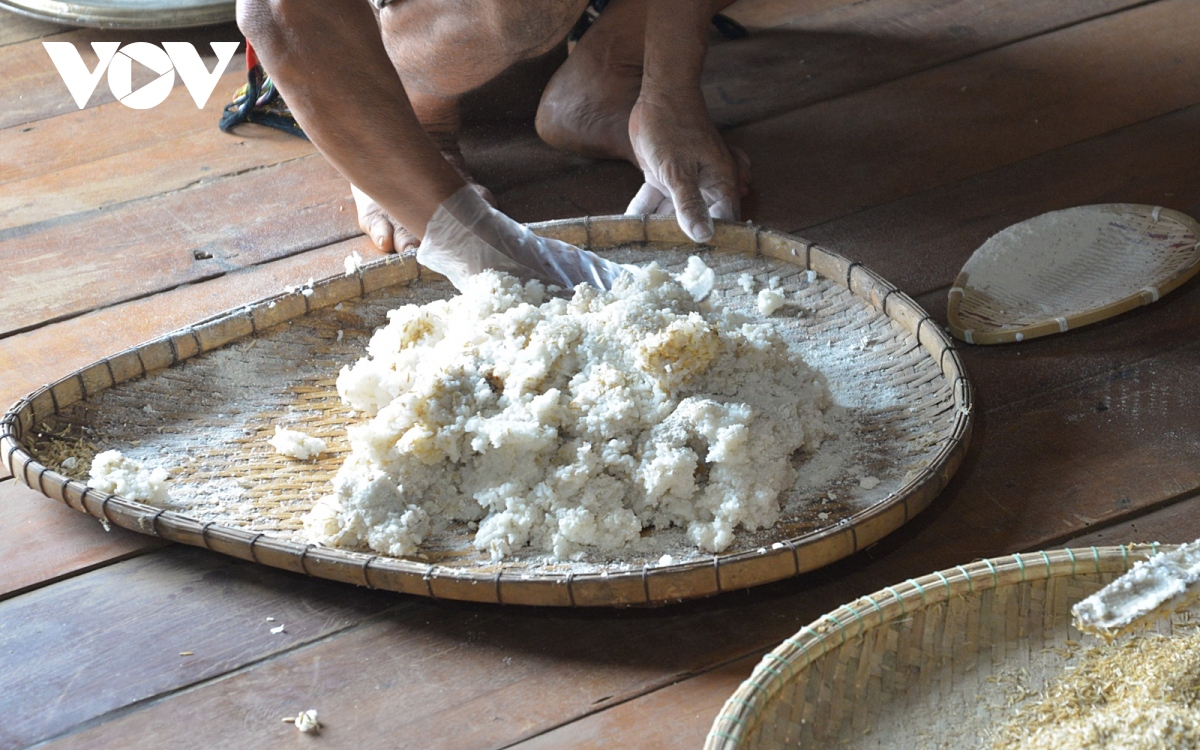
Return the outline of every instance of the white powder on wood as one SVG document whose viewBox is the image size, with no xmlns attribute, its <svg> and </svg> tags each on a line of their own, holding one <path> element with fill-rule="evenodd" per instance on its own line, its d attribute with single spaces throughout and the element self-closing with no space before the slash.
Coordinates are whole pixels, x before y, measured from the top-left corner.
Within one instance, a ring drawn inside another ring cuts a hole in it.
<svg viewBox="0 0 1200 750">
<path fill-rule="evenodd" d="M 797 479 L 789 457 L 798 450 L 817 448 L 826 430 L 822 412 L 831 404 L 824 378 L 795 358 L 774 328 L 698 301 L 678 282 L 653 264 L 621 278 L 609 293 L 581 285 L 570 300 L 548 297 L 542 285 L 491 272 L 474 276 L 461 297 L 395 309 L 368 345 L 369 356 L 340 374 L 337 388 L 345 403 L 373 417 L 348 429 L 352 452 L 333 482 L 335 492 L 322 498 L 306 518 L 305 531 L 313 541 L 412 556 L 428 535 L 454 521 L 478 522 L 474 545 L 496 560 L 529 547 L 561 559 L 581 559 L 590 551 L 617 551 L 637 541 L 645 528 L 685 527 L 691 543 L 708 552 L 724 550 L 737 530 L 768 527 L 779 518 L 779 494 Z M 692 280 L 706 275 L 689 262 Z"/>
<path fill-rule="evenodd" d="M 167 471 L 161 467 L 149 468 L 138 462 L 127 458 L 117 450 L 109 450 L 96 455 L 92 462 L 87 485 L 104 493 L 117 495 L 126 499 L 160 505 L 166 504 L 168 500 L 168 488 L 169 476 Z"/>
</svg>

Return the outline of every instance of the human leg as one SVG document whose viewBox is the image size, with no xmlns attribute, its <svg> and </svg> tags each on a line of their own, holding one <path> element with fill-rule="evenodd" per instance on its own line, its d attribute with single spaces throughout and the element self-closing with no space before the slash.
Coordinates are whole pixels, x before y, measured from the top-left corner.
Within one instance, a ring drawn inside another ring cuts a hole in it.
<svg viewBox="0 0 1200 750">
<path fill-rule="evenodd" d="M 579 40 L 571 54 L 547 85 L 538 110 L 536 124 L 539 135 L 551 146 L 597 158 L 624 159 L 639 167 L 630 136 L 630 115 L 642 92 L 645 51 L 647 0 L 612 0 Z M 749 192 L 750 162 L 743 150 L 731 147 L 730 151 L 736 166 L 738 194 L 743 197 Z M 642 212 L 669 212 L 674 209 L 667 195 L 665 202 L 637 203 Z M 721 0 L 713 6 L 719 11 L 731 4 L 732 0 Z"/>
</svg>

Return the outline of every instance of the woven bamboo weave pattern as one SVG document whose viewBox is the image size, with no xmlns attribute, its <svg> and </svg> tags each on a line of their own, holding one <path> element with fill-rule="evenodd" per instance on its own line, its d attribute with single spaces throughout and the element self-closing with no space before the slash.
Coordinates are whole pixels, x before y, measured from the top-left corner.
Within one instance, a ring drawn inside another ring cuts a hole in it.
<svg viewBox="0 0 1200 750">
<path fill-rule="evenodd" d="M 472 548 L 472 531 L 463 523 L 429 540 L 414 560 L 308 545 L 301 532 L 301 517 L 326 490 L 348 450 L 344 429 L 354 418 L 335 393 L 336 370 L 360 357 L 371 333 L 396 306 L 447 297 L 454 290 L 439 277 L 420 278 L 416 263 L 400 257 L 245 307 L 84 369 L 32 396 L 6 415 L 0 450 L 18 478 L 56 499 L 107 521 L 269 564 L 349 582 L 432 596 L 498 602 L 584 606 L 677 600 L 762 583 L 814 569 L 852 553 L 898 527 L 928 504 L 955 470 L 966 448 L 972 417 L 969 384 L 949 341 L 916 305 L 870 272 L 812 244 L 740 225 L 721 225 L 711 247 L 691 247 L 665 221 L 618 218 L 544 224 L 540 230 L 604 252 L 620 262 L 657 262 L 676 271 L 695 253 L 718 272 L 717 287 L 724 303 L 762 317 L 737 280 L 749 272 L 759 289 L 775 283 L 790 301 L 772 319 L 792 346 L 828 376 L 837 401 L 846 407 L 839 423 L 845 434 L 814 455 L 798 457 L 802 479 L 784 501 L 783 520 L 773 529 L 739 535 L 731 549 L 718 557 L 680 548 L 671 564 L 658 565 L 658 555 L 562 564 L 529 553 L 494 565 Z M 109 447 L 172 472 L 172 507 L 163 510 L 84 489 L 89 455 Z M 330 450 L 313 461 L 280 457 L 266 443 L 277 424 L 326 439 Z M 655 531 L 669 544 L 683 541 L 682 530 Z M 868 490 L 859 485 L 863 475 L 880 480 Z M 73 469 L 62 463 L 76 455 Z"/>
<path fill-rule="evenodd" d="M 953 335 L 970 343 L 985 344 L 1017 342 L 1084 326 L 1157 301 L 1200 270 L 1200 225 L 1184 214 L 1160 207 L 1123 204 L 1091 206 L 1043 215 L 1005 230 L 1015 236 L 1021 230 L 1034 235 L 1024 240 L 1019 248 L 1001 258 L 985 252 L 994 240 L 990 240 L 966 264 L 949 293 L 948 316 Z M 1073 223 L 1091 215 L 1105 220 L 1105 231 L 1084 245 L 1058 242 L 1071 235 Z"/>
<path fill-rule="evenodd" d="M 1027 553 L 985 560 L 900 583 L 840 607 L 805 627 L 768 655 L 727 702 L 710 730 L 706 748 L 830 747 L 871 748 L 972 748 L 986 746 L 988 738 L 1072 662 L 1074 647 L 1084 638 L 1072 625 L 1071 607 L 1159 549 L 1154 545 Z M 1195 629 L 1187 612 L 1160 620 L 1155 631 L 1164 635 L 1183 625 Z"/>
</svg>

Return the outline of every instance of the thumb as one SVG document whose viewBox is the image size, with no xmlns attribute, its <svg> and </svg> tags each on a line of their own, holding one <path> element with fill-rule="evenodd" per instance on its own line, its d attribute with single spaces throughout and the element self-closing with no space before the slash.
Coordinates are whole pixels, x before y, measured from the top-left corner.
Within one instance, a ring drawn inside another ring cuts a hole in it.
<svg viewBox="0 0 1200 750">
<path fill-rule="evenodd" d="M 707 242 L 713 235 L 714 231 L 712 219 L 709 215 L 707 206 L 697 183 L 697 175 L 694 169 L 680 174 L 670 175 L 664 182 L 670 193 L 681 229 L 695 242 Z"/>
</svg>

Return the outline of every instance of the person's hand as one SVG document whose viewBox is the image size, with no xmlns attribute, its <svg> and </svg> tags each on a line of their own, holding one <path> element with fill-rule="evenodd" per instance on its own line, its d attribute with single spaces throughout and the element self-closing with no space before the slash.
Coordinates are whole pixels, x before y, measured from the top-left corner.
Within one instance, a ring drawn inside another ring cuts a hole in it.
<svg viewBox="0 0 1200 750">
<path fill-rule="evenodd" d="M 377 201 L 352 184 L 351 191 L 357 210 L 359 227 L 380 251 L 402 253 L 417 247 L 421 239 L 389 215 Z M 489 189 L 476 183 L 452 162 L 452 163 L 467 182 L 489 205 L 495 205 L 495 198 Z"/>
<path fill-rule="evenodd" d="M 470 276 L 489 269 L 507 272 L 524 280 L 535 279 L 567 290 L 585 282 L 602 289 L 609 289 L 623 270 L 621 266 L 564 242 L 541 237 L 489 205 L 472 186 L 466 185 L 444 200 L 428 222 L 425 235 L 417 248 L 417 261 L 426 267 L 444 275 L 461 291 Z"/>
<path fill-rule="evenodd" d="M 352 184 L 351 191 L 356 206 L 359 227 L 372 241 L 377 248 L 386 252 L 404 252 L 418 245 L 419 239 L 395 220 L 372 198 Z"/>
<path fill-rule="evenodd" d="M 377 201 L 352 184 L 351 189 L 357 212 L 359 227 L 381 251 L 402 253 L 418 246 L 420 239 L 386 212 Z M 457 141 L 457 131 L 438 130 L 431 124 L 421 122 L 428 134 L 441 151 L 442 155 L 459 176 L 470 186 L 491 206 L 496 206 L 496 199 L 490 190 L 476 182 L 470 174 Z"/>
<path fill-rule="evenodd" d="M 712 218 L 735 220 L 739 218 L 742 187 L 739 178 L 739 164 L 708 117 L 701 97 L 698 92 L 693 96 L 684 95 L 672 102 L 649 100 L 644 96 L 634 105 L 629 122 L 630 137 L 639 165 L 643 171 L 645 182 L 627 209 L 626 214 L 675 214 L 683 231 L 695 242 L 706 242 L 713 234 Z"/>
</svg>

